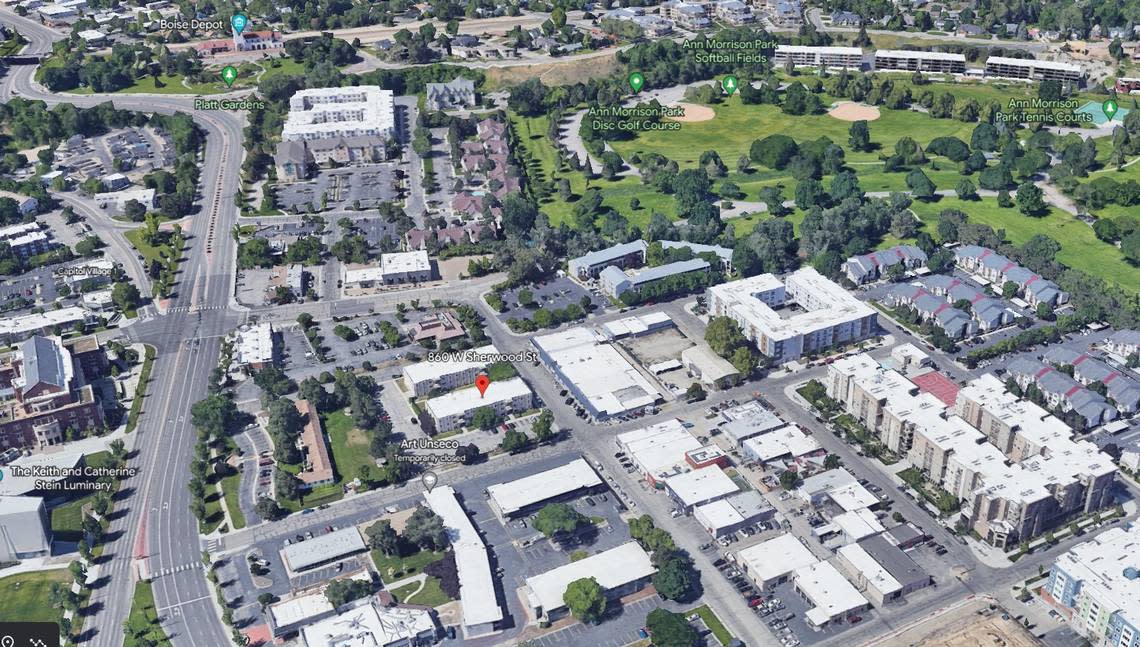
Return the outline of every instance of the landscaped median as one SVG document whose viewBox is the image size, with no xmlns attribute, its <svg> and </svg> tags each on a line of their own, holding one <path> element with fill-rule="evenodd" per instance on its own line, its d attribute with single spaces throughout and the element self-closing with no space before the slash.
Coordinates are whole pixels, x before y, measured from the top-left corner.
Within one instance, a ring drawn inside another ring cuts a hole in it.
<svg viewBox="0 0 1140 647">
<path fill-rule="evenodd" d="M 153 363 L 156 357 L 156 349 L 152 346 L 146 344 L 144 355 L 144 363 L 139 375 L 139 379 L 135 391 L 128 417 L 125 430 L 127 434 L 131 432 L 137 427 L 138 418 L 141 412 Z"/>
<path fill-rule="evenodd" d="M 171 644 L 160 623 L 150 582 L 146 581 L 137 581 L 135 585 L 130 614 L 124 624 L 124 647 L 140 647 L 144 645 L 158 647 L 167 647 Z"/>
<path fill-rule="evenodd" d="M 695 613 L 699 616 L 723 647 L 732 643 L 735 638 L 728 630 L 708 605 L 703 605 L 684 613 L 688 616 Z"/>
</svg>

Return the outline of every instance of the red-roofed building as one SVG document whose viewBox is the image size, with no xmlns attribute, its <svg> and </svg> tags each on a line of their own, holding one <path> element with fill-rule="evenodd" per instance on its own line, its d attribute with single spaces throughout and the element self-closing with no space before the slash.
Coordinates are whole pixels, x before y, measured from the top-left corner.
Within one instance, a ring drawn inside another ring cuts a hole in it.
<svg viewBox="0 0 1140 647">
<path fill-rule="evenodd" d="M 957 396 L 960 389 L 958 385 L 944 375 L 936 371 L 932 371 L 911 378 L 911 381 L 923 391 L 931 394 L 949 406 L 954 406 L 957 400 Z"/>
</svg>

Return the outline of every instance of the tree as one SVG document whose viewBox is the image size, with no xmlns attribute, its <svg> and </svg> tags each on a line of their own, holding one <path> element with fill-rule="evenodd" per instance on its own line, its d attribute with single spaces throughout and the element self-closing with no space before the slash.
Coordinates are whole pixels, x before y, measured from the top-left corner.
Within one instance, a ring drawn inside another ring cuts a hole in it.
<svg viewBox="0 0 1140 647">
<path fill-rule="evenodd" d="M 371 580 L 347 579 L 332 581 L 325 589 L 325 595 L 330 604 L 334 607 L 339 607 L 349 602 L 365 597 L 372 592 Z"/>
<path fill-rule="evenodd" d="M 960 200 L 968 201 L 977 200 L 979 197 L 975 186 L 969 179 L 963 178 L 957 183 L 955 191 Z"/>
<path fill-rule="evenodd" d="M 267 521 L 274 521 L 284 516 L 284 512 L 274 500 L 266 497 L 260 497 L 257 502 L 255 509 L 259 517 Z"/>
<path fill-rule="evenodd" d="M 607 600 L 604 589 L 600 586 L 594 576 L 573 581 L 567 587 L 563 599 L 573 616 L 583 623 L 594 624 L 600 621 L 606 610 Z"/>
<path fill-rule="evenodd" d="M 123 281 L 115 283 L 112 289 L 111 299 L 121 311 L 134 311 L 141 303 L 141 296 L 137 287 L 130 283 Z"/>
<path fill-rule="evenodd" d="M 921 169 L 913 169 L 906 177 L 906 184 L 911 190 L 914 197 L 923 200 L 929 200 L 934 197 L 936 189 L 934 184 Z"/>
<path fill-rule="evenodd" d="M 428 507 L 418 507 L 407 522 L 403 534 L 405 540 L 421 548 L 431 550 L 442 550 L 450 544 L 449 536 L 441 518 Z"/>
<path fill-rule="evenodd" d="M 493 408 L 485 406 L 477 409 L 472 413 L 471 424 L 476 427 L 485 430 L 490 430 L 494 428 L 498 421 L 498 417 Z"/>
<path fill-rule="evenodd" d="M 398 535 L 388 520 L 383 519 L 374 523 L 366 529 L 365 534 L 370 548 L 381 551 L 384 555 L 393 556 L 398 554 L 400 546 L 400 541 Z"/>
<path fill-rule="evenodd" d="M 500 446 L 505 451 L 513 454 L 525 450 L 529 444 L 529 440 L 525 434 L 519 431 L 511 429 L 504 433 Z"/>
<path fill-rule="evenodd" d="M 824 464 L 824 468 L 829 470 L 838 468 L 841 464 L 841 460 L 837 454 L 829 454 L 825 457 Z"/>
<path fill-rule="evenodd" d="M 693 382 L 688 388 L 686 392 L 686 398 L 688 402 L 695 402 L 702 401 L 707 398 L 707 394 L 705 390 L 699 382 Z"/>
<path fill-rule="evenodd" d="M 695 577 L 691 561 L 683 552 L 665 550 L 654 554 L 654 560 L 658 568 L 652 579 L 655 588 L 665 599 L 679 601 L 687 597 L 692 589 Z"/>
<path fill-rule="evenodd" d="M 473 443 L 460 446 L 456 450 L 456 456 L 460 457 L 464 464 L 470 465 L 479 462 L 483 457 L 482 451 Z"/>
<path fill-rule="evenodd" d="M 1018 187 L 1016 195 L 1016 203 L 1020 212 L 1028 216 L 1037 216 L 1043 214 L 1047 208 L 1043 198 L 1043 190 L 1031 182 L 1028 181 L 1023 183 Z"/>
<path fill-rule="evenodd" d="M 746 342 L 738 324 L 731 317 L 712 317 L 706 329 L 705 340 L 713 351 L 722 356 L 727 356 L 737 347 Z"/>
<path fill-rule="evenodd" d="M 751 160 L 773 169 L 782 170 L 800 150 L 793 139 L 786 135 L 774 134 L 761 139 L 755 140 L 751 145 L 749 153 Z"/>
<path fill-rule="evenodd" d="M 297 500 L 300 492 L 299 483 L 296 477 L 284 470 L 275 470 L 274 481 L 276 495 L 278 500 L 284 499 L 291 500 Z"/>
<path fill-rule="evenodd" d="M 871 150 L 871 144 L 868 121 L 864 120 L 854 121 L 849 130 L 849 145 L 852 150 L 862 152 Z"/>
<path fill-rule="evenodd" d="M 800 484 L 801 480 L 797 472 L 786 470 L 780 474 L 779 479 L 781 486 L 784 490 L 793 490 Z"/>
<path fill-rule="evenodd" d="M 698 643 L 700 637 L 696 630 L 687 622 L 682 614 L 674 613 L 662 608 L 656 608 L 646 616 L 646 628 L 650 634 L 653 644 L 659 647 L 692 647 Z"/>
<path fill-rule="evenodd" d="M 265 592 L 258 595 L 257 600 L 260 607 L 263 611 L 271 604 L 277 600 L 277 596 L 270 592 Z"/>
<path fill-rule="evenodd" d="M 532 524 L 534 528 L 549 537 L 553 537 L 557 535 L 572 533 L 581 526 L 588 523 L 588 519 L 574 508 L 564 503 L 555 503 L 544 506 L 538 513 Z"/>
<path fill-rule="evenodd" d="M 553 413 L 548 409 L 544 409 L 537 417 L 532 425 L 532 432 L 534 433 L 536 441 L 540 443 L 546 442 L 554 437 L 553 424 Z"/>
<path fill-rule="evenodd" d="M 1140 229 L 1137 230 L 1128 235 L 1121 240 L 1121 249 L 1126 259 L 1133 263 L 1140 264 Z"/>
</svg>

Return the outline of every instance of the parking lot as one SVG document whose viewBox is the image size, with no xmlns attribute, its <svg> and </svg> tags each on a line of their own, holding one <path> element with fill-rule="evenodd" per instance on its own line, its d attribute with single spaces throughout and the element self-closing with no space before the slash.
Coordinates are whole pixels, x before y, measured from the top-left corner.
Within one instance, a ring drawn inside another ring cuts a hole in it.
<svg viewBox="0 0 1140 647">
<path fill-rule="evenodd" d="M 610 304 L 600 295 L 589 292 L 570 279 L 564 277 L 553 279 L 544 283 L 505 291 L 501 296 L 506 309 L 497 316 L 504 322 L 510 319 L 528 319 L 532 317 L 534 309 L 518 305 L 518 293 L 523 290 L 528 290 L 533 294 L 534 308 L 540 307 L 548 310 L 563 309 L 571 304 L 581 305 L 582 298 L 588 296 L 595 309 L 596 314 Z"/>
<path fill-rule="evenodd" d="M 311 181 L 277 185 L 276 190 L 277 202 L 283 210 L 302 212 L 316 212 L 328 209 L 370 208 L 402 197 L 403 190 L 401 186 L 404 174 L 395 163 L 382 163 L 332 170 L 323 170 Z"/>
<path fill-rule="evenodd" d="M 639 632 L 644 626 L 645 619 L 650 611 L 663 606 L 672 610 L 671 606 L 658 595 L 653 595 L 624 606 L 614 616 L 597 625 L 575 624 L 530 640 L 531 644 L 547 647 L 568 645 L 607 647 L 620 647 L 645 639 Z M 716 644 L 715 640 L 708 644 Z"/>
</svg>

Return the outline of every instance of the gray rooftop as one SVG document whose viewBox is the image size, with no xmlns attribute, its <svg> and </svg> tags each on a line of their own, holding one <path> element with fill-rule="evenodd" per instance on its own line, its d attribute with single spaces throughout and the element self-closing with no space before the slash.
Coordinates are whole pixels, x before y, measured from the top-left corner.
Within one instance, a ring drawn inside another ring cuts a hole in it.
<svg viewBox="0 0 1140 647">
<path fill-rule="evenodd" d="M 925 571 L 909 556 L 896 546 L 884 538 L 881 533 L 860 541 L 859 545 L 894 578 L 903 586 L 904 590 L 908 587 L 929 582 L 930 575 Z"/>
</svg>

